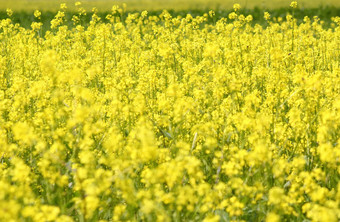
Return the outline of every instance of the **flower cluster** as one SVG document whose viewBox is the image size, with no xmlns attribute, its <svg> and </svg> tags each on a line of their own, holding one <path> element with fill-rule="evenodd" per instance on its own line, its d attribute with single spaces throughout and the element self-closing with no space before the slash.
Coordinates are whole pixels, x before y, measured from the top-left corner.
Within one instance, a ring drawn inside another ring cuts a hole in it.
<svg viewBox="0 0 340 222">
<path fill-rule="evenodd" d="M 240 4 L 235 4 L 229 16 L 211 24 L 206 21 L 215 15 L 214 11 L 194 18 L 190 15 L 174 17 L 166 11 L 157 16 L 143 12 L 126 14 L 124 9 L 114 6 L 105 23 L 94 11 L 90 24 L 81 24 L 81 17 L 87 12 L 76 2 L 79 13 L 72 18 L 75 27 L 66 26 L 65 4 L 51 23 L 51 29 L 43 36 L 41 30 L 42 22 L 34 22 L 31 29 L 22 28 L 9 18 L 0 21 L 0 221 L 190 221 L 254 221 L 305 220 L 334 222 L 340 220 L 340 115 L 340 18 L 334 18 L 332 29 L 324 29 L 319 18 L 307 18 L 299 25 L 291 14 L 284 19 L 274 19 L 266 12 L 267 27 L 250 25 L 253 16 L 240 14 Z M 38 21 L 42 12 L 35 11 L 34 15 Z M 292 2 L 291 7 L 296 8 L 298 3 Z"/>
</svg>

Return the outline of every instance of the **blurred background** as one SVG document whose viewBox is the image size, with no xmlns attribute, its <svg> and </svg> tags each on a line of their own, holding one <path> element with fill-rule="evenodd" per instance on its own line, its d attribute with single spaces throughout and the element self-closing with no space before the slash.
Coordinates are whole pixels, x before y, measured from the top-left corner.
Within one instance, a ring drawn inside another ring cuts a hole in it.
<svg viewBox="0 0 340 222">
<path fill-rule="evenodd" d="M 101 11 L 109 11 L 113 5 L 121 5 L 126 2 L 128 10 L 150 10 L 171 9 L 175 10 L 202 9 L 215 9 L 227 10 L 231 8 L 234 3 L 239 3 L 244 8 L 253 9 L 251 8 L 257 7 L 263 9 L 272 9 L 284 7 L 289 7 L 291 0 L 82 0 L 82 5 L 85 9 L 90 10 L 94 7 Z M 9 8 L 15 11 L 27 10 L 31 11 L 36 9 L 54 11 L 58 10 L 61 3 L 66 3 L 69 9 L 75 8 L 74 4 L 78 0 L 0 0 L 0 11 Z M 329 6 L 336 7 L 340 7 L 340 0 L 299 0 L 298 3 L 300 8 L 313 8 Z"/>
</svg>

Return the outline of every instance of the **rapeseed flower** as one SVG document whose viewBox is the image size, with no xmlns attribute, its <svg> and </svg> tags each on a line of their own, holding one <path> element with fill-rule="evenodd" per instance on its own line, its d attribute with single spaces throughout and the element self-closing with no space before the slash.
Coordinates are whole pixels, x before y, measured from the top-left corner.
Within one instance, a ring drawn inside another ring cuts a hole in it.
<svg viewBox="0 0 340 222">
<path fill-rule="evenodd" d="M 42 35 L 41 11 L 34 11 L 35 20 L 27 30 L 11 20 L 12 10 L 7 11 L 9 18 L 0 21 L 0 188 L 0 220 L 9 221 L 111 221 L 217 221 L 221 220 L 240 221 L 277 221 L 284 220 L 339 221 L 340 184 L 339 112 L 339 18 L 333 18 L 333 27 L 325 30 L 319 17 L 305 19 L 299 24 L 292 13 L 283 18 L 273 18 L 265 11 L 266 26 L 252 25 L 253 16 L 240 13 L 240 5 L 236 3 L 227 18 L 217 19 L 214 11 L 195 17 L 190 14 L 176 17 L 164 10 L 160 15 L 152 15 L 146 11 L 126 14 L 126 7 L 114 6 L 104 22 L 93 8 L 91 23 L 81 23 L 87 11 L 76 1 L 77 14 L 70 18 L 66 14 L 67 6 L 63 3 L 51 22 L 49 31 Z M 292 2 L 293 13 L 298 3 Z"/>
</svg>

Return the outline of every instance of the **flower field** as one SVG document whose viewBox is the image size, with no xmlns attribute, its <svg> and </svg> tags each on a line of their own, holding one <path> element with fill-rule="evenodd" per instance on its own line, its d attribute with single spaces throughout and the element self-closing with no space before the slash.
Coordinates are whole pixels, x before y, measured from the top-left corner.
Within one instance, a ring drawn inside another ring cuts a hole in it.
<svg viewBox="0 0 340 222">
<path fill-rule="evenodd" d="M 187 10 L 213 8 L 220 7 L 218 8 L 230 9 L 234 3 L 239 3 L 242 7 L 250 9 L 256 7 L 269 8 L 273 9 L 274 8 L 288 7 L 291 0 L 213 0 L 82 0 L 82 7 L 86 10 L 91 10 L 94 6 L 100 11 L 107 11 L 111 9 L 113 4 L 120 6 L 127 4 L 129 10 L 146 10 L 150 11 L 167 9 L 168 10 L 172 9 L 177 10 Z M 45 11 L 57 11 L 61 2 L 66 3 L 68 7 L 68 11 L 76 9 L 75 4 L 78 0 L 0 0 L 0 10 L 6 10 L 8 7 L 15 11 L 29 11 L 38 9 Z M 331 6 L 340 7 L 340 2 L 337 0 L 299 0 L 299 7 L 304 9 L 311 8 L 316 8 L 322 6 Z"/>
<path fill-rule="evenodd" d="M 225 17 L 217 18 L 213 10 L 194 17 L 190 14 L 175 16 L 165 10 L 156 16 L 145 11 L 127 13 L 124 7 L 115 6 L 103 19 L 94 8 L 89 22 L 83 22 L 87 12 L 80 3 L 76 3 L 76 14 L 68 17 L 66 5 L 62 3 L 46 31 L 42 31 L 42 12 L 35 10 L 30 28 L 13 22 L 13 10 L 7 9 L 7 18 L 0 20 L 0 221 L 211 221 L 305 221 L 335 222 L 340 220 L 340 17 L 332 17 L 326 28 L 324 21 L 315 16 L 306 16 L 299 22 L 294 15 L 299 6 L 294 0 L 284 16 L 276 17 L 265 11 L 262 15 L 264 22 L 259 25 L 250 14 L 243 14 L 239 4 L 234 4 L 232 11 Z"/>
</svg>

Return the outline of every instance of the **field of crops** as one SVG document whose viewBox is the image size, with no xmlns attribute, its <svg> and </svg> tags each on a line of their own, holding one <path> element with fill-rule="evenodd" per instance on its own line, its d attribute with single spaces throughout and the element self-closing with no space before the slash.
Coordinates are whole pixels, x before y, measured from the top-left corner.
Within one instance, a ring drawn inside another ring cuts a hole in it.
<svg viewBox="0 0 340 222">
<path fill-rule="evenodd" d="M 245 8 L 252 8 L 257 7 L 274 9 L 272 8 L 288 7 L 290 3 L 290 0 L 82 0 L 82 7 L 87 10 L 91 10 L 93 6 L 99 9 L 99 11 L 106 11 L 111 9 L 112 5 L 117 5 L 122 6 L 125 2 L 130 10 L 161 10 L 166 9 L 185 10 L 213 8 L 218 7 L 222 9 L 228 9 L 232 8 L 233 4 L 238 3 Z M 38 9 L 43 10 L 57 11 L 59 7 L 60 3 L 66 3 L 71 11 L 72 10 L 76 9 L 75 4 L 78 0 L 0 0 L 0 10 L 10 8 L 16 11 L 29 11 Z M 336 0 L 299 0 L 299 8 L 306 8 L 324 6 L 331 6 L 340 7 L 340 1 Z"/>
<path fill-rule="evenodd" d="M 208 222 L 229 221 L 303 221 L 338 222 L 340 217 L 340 17 L 339 8 L 302 9 L 294 0 L 284 9 L 263 10 L 242 8 L 238 3 L 226 10 L 174 11 L 126 11 L 125 7 L 115 6 L 108 12 L 88 11 L 78 2 L 71 11 L 62 3 L 58 12 L 16 12 L 9 9 L 0 13 L 0 221 L 204 221 Z"/>
</svg>

